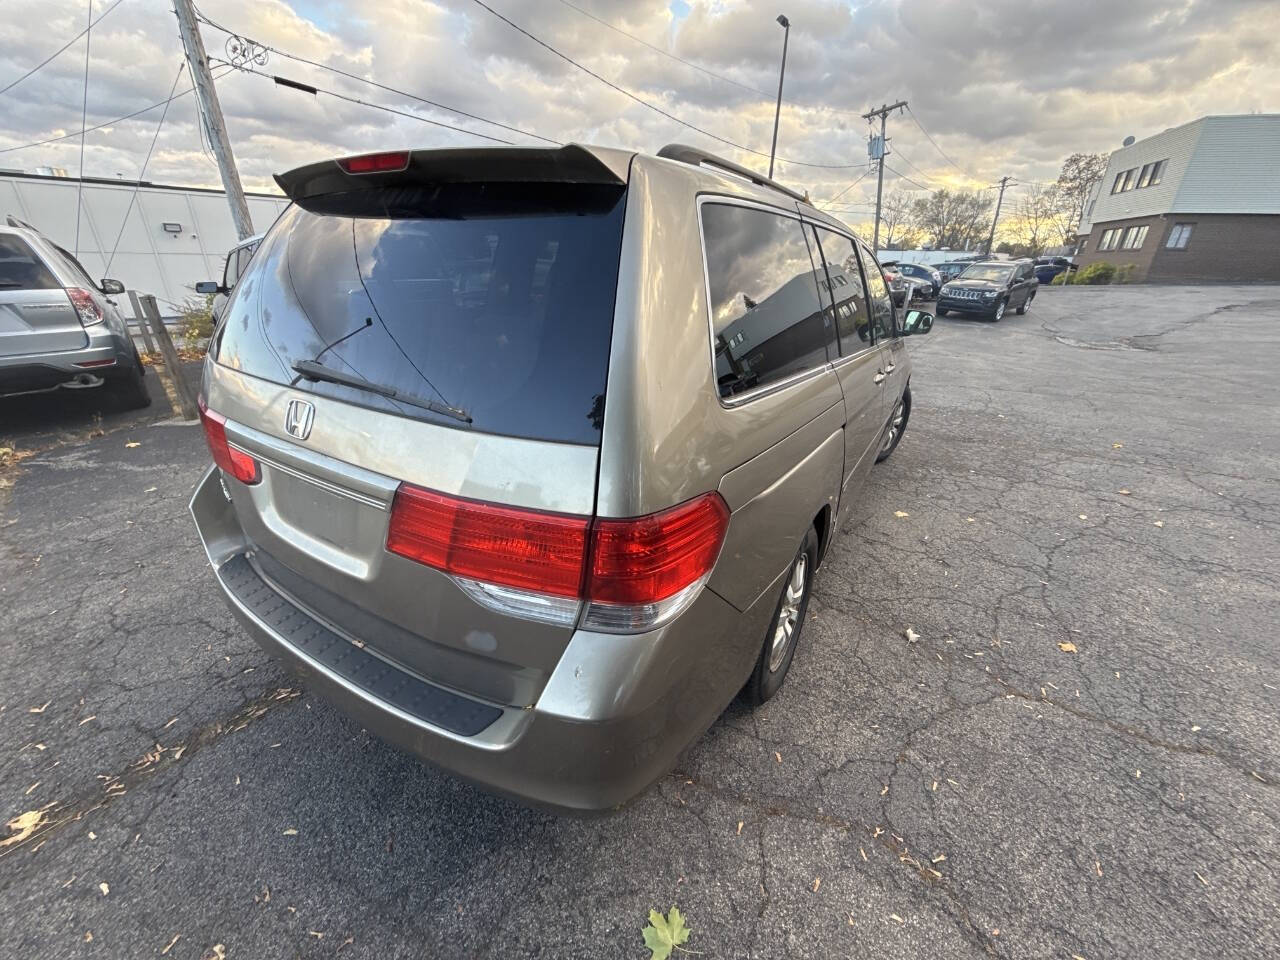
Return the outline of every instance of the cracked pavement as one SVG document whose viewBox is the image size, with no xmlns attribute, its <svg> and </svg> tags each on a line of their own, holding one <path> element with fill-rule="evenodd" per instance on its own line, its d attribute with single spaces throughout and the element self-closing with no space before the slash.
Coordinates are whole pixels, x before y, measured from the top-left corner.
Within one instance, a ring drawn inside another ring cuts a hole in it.
<svg viewBox="0 0 1280 960">
<path fill-rule="evenodd" d="M 703 957 L 1217 957 L 1280 955 L 1280 752 L 1277 731 L 1280 673 L 1280 287 L 1044 288 L 1028 314 L 993 325 L 947 318 L 912 343 L 915 408 L 901 448 L 867 483 L 822 569 L 792 672 L 778 697 L 754 713 L 735 703 L 667 776 L 622 812 L 596 820 L 563 819 L 486 795 L 380 743 L 285 674 L 238 629 L 209 576 L 185 503 L 208 458 L 198 428 L 116 416 L 101 436 L 85 437 L 89 414 L 61 405 L 54 445 L 30 440 L 9 405 L 0 406 L 0 436 L 40 448 L 0 491 L 0 805 L 4 821 L 36 810 L 30 834 L 0 848 L 0 940 L 7 956 L 62 957 L 230 957 L 646 957 L 640 933 L 649 909 L 680 905 Z"/>
</svg>

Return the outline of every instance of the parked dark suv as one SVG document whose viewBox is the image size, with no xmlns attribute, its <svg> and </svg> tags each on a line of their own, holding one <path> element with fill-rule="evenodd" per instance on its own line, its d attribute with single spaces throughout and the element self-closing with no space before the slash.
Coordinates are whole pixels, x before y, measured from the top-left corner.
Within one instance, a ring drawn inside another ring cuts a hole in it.
<svg viewBox="0 0 1280 960">
<path fill-rule="evenodd" d="M 970 264 L 959 277 L 943 285 L 938 298 L 936 311 L 939 316 L 946 316 L 951 312 L 975 314 L 992 321 L 999 321 L 1010 306 L 1020 315 L 1025 313 L 1038 288 L 1032 260 L 981 262 Z"/>
</svg>

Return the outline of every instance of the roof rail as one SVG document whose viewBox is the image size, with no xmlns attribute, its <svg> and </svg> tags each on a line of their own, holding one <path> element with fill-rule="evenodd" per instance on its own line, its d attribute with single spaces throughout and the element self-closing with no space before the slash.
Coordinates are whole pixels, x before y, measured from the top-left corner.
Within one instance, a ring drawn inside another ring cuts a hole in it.
<svg viewBox="0 0 1280 960">
<path fill-rule="evenodd" d="M 40 232 L 37 228 L 10 214 L 6 216 L 6 222 L 8 226 L 16 228 L 25 228 L 39 234 Z"/>
<path fill-rule="evenodd" d="M 756 185 L 773 189 L 800 202 L 809 203 L 805 196 L 745 167 L 698 148 L 682 144 L 668 144 L 658 151 L 657 156 L 692 165 L 714 167 L 743 178 Z"/>
</svg>

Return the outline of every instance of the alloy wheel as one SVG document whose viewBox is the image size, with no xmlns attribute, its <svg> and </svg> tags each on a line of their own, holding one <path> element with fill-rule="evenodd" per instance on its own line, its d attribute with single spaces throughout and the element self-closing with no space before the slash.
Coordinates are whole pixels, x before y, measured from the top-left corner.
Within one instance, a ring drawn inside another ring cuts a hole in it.
<svg viewBox="0 0 1280 960">
<path fill-rule="evenodd" d="M 769 672 L 776 672 L 783 663 L 800 627 L 799 619 L 801 607 L 807 584 L 807 554 L 802 552 L 797 558 L 791 572 L 775 624 L 769 656 Z"/>
<path fill-rule="evenodd" d="M 905 406 L 900 399 L 894 410 L 886 437 L 881 449 L 882 454 L 893 447 L 903 427 L 905 419 Z"/>
<path fill-rule="evenodd" d="M 994 315 L 994 320 L 999 321 L 1003 316 L 1005 311 L 1006 305 L 1004 301 L 1001 301 L 996 304 Z"/>
</svg>

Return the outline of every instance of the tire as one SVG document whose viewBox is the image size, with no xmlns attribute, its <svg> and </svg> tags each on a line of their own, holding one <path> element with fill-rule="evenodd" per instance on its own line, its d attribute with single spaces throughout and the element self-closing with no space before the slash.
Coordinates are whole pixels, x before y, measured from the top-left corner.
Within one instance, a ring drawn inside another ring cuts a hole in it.
<svg viewBox="0 0 1280 960">
<path fill-rule="evenodd" d="M 935 310 L 937 317 L 945 317 L 949 315 L 949 310 L 940 307 Z"/>
<path fill-rule="evenodd" d="M 990 318 L 992 322 L 999 322 L 1004 315 L 1007 305 L 1007 301 L 1001 299 L 996 305 Z"/>
<path fill-rule="evenodd" d="M 1035 293 L 1031 293 L 1021 306 L 1015 311 L 1019 315 L 1025 315 L 1035 297 Z"/>
<path fill-rule="evenodd" d="M 894 451 L 901 440 L 909 420 L 911 408 L 911 390 L 907 388 L 892 414 L 886 434 L 880 450 L 877 454 L 875 462 L 880 463 L 886 460 Z"/>
<path fill-rule="evenodd" d="M 770 699 L 779 691 L 788 672 L 807 617 L 807 609 L 817 562 L 817 536 L 811 526 L 784 579 L 782 591 L 768 630 L 765 635 L 756 665 L 743 691 L 744 700 L 755 708 Z"/>
<path fill-rule="evenodd" d="M 112 384 L 112 394 L 120 402 L 124 409 L 140 409 L 150 406 L 152 400 L 144 376 L 145 369 L 135 350 L 133 357 L 133 362 L 129 369 Z"/>
</svg>

